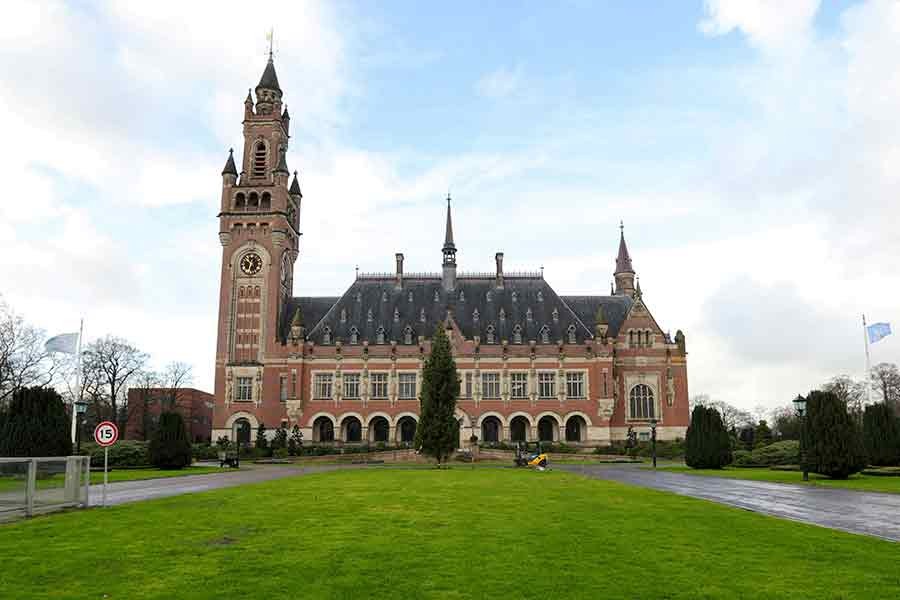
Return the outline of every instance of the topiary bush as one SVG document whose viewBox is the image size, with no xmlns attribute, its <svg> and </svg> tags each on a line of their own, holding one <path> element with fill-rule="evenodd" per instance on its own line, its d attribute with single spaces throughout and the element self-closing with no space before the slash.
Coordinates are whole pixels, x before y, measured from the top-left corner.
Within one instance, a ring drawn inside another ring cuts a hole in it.
<svg viewBox="0 0 900 600">
<path fill-rule="evenodd" d="M 685 441 L 685 461 L 688 466 L 698 469 L 719 469 L 731 463 L 732 459 L 731 441 L 728 433 L 722 421 L 720 413 L 714 407 L 696 406 L 693 410 Z"/>
<path fill-rule="evenodd" d="M 750 452 L 737 450 L 733 452 L 732 466 L 739 467 L 766 467 L 792 465 L 798 465 L 800 461 L 799 441 L 794 440 L 785 440 L 757 448 Z"/>
<path fill-rule="evenodd" d="M 184 422 L 180 414 L 173 412 L 165 412 L 160 415 L 158 426 L 149 445 L 149 453 L 151 464 L 161 469 L 180 469 L 190 465 L 192 447 L 186 431 Z"/>
<path fill-rule="evenodd" d="M 148 449 L 149 443 L 142 441 L 121 440 L 109 448 L 109 467 L 128 468 L 138 468 L 151 466 Z M 82 448 L 84 453 L 88 453 L 91 458 L 91 464 L 92 468 L 102 467 L 104 458 L 104 449 L 96 444 L 83 445 Z"/>
<path fill-rule="evenodd" d="M 900 465 L 900 420 L 895 415 L 891 407 L 885 403 L 881 402 L 866 407 L 863 418 L 863 435 L 868 461 L 871 465 L 884 466 Z"/>
<path fill-rule="evenodd" d="M 850 416 L 844 403 L 833 392 L 813 391 L 807 396 L 806 409 L 802 432 L 805 447 L 804 466 L 810 471 L 836 479 L 844 479 L 864 468 L 867 462 L 860 429 L 854 419 Z"/>
<path fill-rule="evenodd" d="M 60 395 L 53 388 L 32 387 L 18 389 L 13 395 L 7 407 L 0 411 L 0 456 L 11 457 L 34 457 L 67 456 L 72 452 L 70 425 L 70 418 Z"/>
</svg>

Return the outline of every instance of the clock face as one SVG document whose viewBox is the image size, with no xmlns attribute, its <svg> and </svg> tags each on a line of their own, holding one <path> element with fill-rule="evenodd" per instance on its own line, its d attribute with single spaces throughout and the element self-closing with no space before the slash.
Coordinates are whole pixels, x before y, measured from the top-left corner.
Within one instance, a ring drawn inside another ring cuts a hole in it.
<svg viewBox="0 0 900 600">
<path fill-rule="evenodd" d="M 240 262 L 240 268 L 245 274 L 254 275 L 260 271 L 262 264 L 262 260 L 258 254 L 252 252 L 245 255 Z"/>
</svg>

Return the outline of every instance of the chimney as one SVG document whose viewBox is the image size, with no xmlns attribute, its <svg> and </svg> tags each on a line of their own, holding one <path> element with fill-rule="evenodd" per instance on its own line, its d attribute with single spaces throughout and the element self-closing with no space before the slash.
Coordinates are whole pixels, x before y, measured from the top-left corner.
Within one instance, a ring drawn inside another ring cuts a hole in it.
<svg viewBox="0 0 900 600">
<path fill-rule="evenodd" d="M 496 287 L 502 289 L 504 285 L 503 264 L 504 252 L 498 252 L 495 254 L 496 270 Z"/>
<path fill-rule="evenodd" d="M 395 286 L 398 288 L 402 288 L 403 282 L 403 267 L 404 255 L 401 253 L 396 253 L 395 256 L 396 263 Z"/>
</svg>

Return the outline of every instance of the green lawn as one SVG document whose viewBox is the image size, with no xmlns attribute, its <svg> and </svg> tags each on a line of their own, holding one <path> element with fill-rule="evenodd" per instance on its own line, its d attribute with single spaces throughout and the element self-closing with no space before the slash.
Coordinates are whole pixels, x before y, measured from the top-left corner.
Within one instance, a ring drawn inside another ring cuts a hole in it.
<svg viewBox="0 0 900 600">
<path fill-rule="evenodd" d="M 721 470 L 709 469 L 694 469 L 684 466 L 667 466 L 659 470 L 698 475 L 783 483 L 791 483 L 817 486 L 836 487 L 856 490 L 895 493 L 900 493 L 900 477 L 894 477 L 876 476 L 857 474 L 846 480 L 833 480 L 817 474 L 810 473 L 808 482 L 802 482 L 802 473 L 798 471 L 789 471 L 771 470 L 763 468 L 741 468 L 727 467 Z"/>
<path fill-rule="evenodd" d="M 775 598 L 871 598 L 900 596 L 900 544 L 772 518 L 699 500 L 563 473 L 507 469 L 462 469 L 445 470 L 375 469 L 336 471 L 103 509 L 68 512 L 0 526 L 0 594 L 3 598 L 214 599 L 223 598 Z"/>
<path fill-rule="evenodd" d="M 195 475 L 224 472 L 229 470 L 216 467 L 193 466 L 180 470 L 140 469 L 118 470 L 109 470 L 108 477 L 109 482 L 127 481 Z M 24 489 L 25 482 L 22 477 L 0 477 L 0 492 Z M 38 489 L 45 489 L 63 487 L 65 478 L 64 474 L 56 474 L 36 481 Z M 103 484 L 103 472 L 91 471 L 91 484 Z"/>
</svg>

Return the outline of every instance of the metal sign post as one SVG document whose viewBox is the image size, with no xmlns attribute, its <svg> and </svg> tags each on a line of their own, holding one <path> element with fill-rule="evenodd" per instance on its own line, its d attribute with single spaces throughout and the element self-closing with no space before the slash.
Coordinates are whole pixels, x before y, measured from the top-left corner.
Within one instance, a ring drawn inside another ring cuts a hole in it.
<svg viewBox="0 0 900 600">
<path fill-rule="evenodd" d="M 108 453 L 109 447 L 116 443 L 119 433 L 117 426 L 112 421 L 103 421 L 97 425 L 94 431 L 94 438 L 96 443 L 100 446 L 104 448 L 104 470 L 102 494 L 102 506 L 106 507 L 106 502 L 108 479 Z"/>
</svg>

